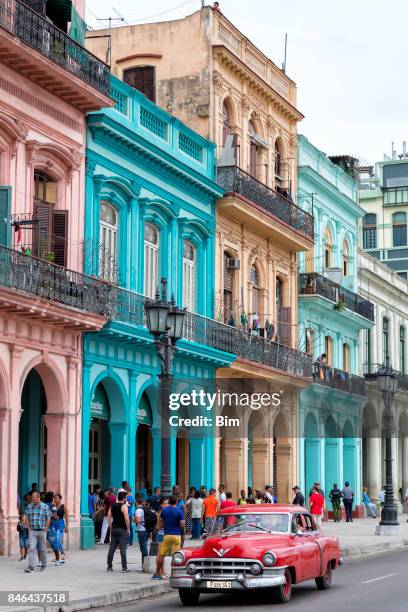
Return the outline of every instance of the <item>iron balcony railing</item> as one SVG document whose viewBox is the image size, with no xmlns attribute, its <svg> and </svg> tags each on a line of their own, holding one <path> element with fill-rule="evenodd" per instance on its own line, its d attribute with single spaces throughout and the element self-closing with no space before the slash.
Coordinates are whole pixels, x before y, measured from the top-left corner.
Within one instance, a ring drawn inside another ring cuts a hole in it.
<svg viewBox="0 0 408 612">
<path fill-rule="evenodd" d="M 377 377 L 377 373 L 380 369 L 384 368 L 384 364 L 374 363 L 363 363 L 363 370 L 364 376 L 366 380 L 375 380 L 376 382 Z M 404 373 L 400 371 L 396 371 L 398 372 L 398 381 L 399 379 L 398 388 L 407 392 L 408 389 L 408 374 Z"/>
<path fill-rule="evenodd" d="M 14 35 L 49 59 L 102 93 L 109 95 L 109 67 L 48 20 L 19 0 L 0 0 L 0 26 Z"/>
<path fill-rule="evenodd" d="M 347 372 L 330 366 L 326 364 L 318 363 L 313 363 L 313 381 L 346 392 L 362 396 L 365 396 L 365 378 Z"/>
<path fill-rule="evenodd" d="M 68 306 L 109 317 L 115 309 L 116 295 L 115 287 L 100 280 L 36 258 L 0 245 L 0 286 L 9 289 L 20 291 L 59 303 Z"/>
<path fill-rule="evenodd" d="M 65 305 L 105 316 L 113 322 L 120 322 L 138 327 L 146 327 L 145 302 L 147 298 L 142 295 L 90 276 L 67 269 L 0 245 L 0 286 L 30 294 Z M 214 320 L 188 311 L 185 317 L 183 329 L 183 336 L 185 340 L 201 344 L 302 377 L 312 377 L 312 360 L 309 355 Z"/>
<path fill-rule="evenodd" d="M 218 169 L 218 176 L 217 183 L 228 193 L 237 193 L 252 201 L 308 238 L 313 239 L 314 225 L 312 216 L 297 206 L 293 202 L 264 184 L 237 166 L 220 166 Z"/>
<path fill-rule="evenodd" d="M 334 282 L 330 279 L 318 273 L 301 273 L 299 276 L 299 294 L 304 295 L 319 295 L 335 303 L 335 307 L 339 310 L 346 308 L 358 314 L 371 321 L 374 321 L 374 306 L 371 302 L 351 291 Z"/>
</svg>

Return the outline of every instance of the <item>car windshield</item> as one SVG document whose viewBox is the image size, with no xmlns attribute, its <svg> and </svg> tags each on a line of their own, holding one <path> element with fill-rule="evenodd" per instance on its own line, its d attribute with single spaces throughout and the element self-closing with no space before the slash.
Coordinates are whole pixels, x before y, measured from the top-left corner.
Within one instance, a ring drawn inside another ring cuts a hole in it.
<svg viewBox="0 0 408 612">
<path fill-rule="evenodd" d="M 271 533 L 288 533 L 288 515 L 276 513 L 249 513 L 245 514 L 225 514 L 218 516 L 209 535 L 216 535 L 246 532 Z"/>
</svg>

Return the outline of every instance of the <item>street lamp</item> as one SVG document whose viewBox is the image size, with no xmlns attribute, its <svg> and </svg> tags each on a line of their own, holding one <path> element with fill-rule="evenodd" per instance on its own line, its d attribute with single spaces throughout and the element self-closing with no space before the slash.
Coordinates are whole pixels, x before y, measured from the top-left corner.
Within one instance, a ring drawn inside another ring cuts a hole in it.
<svg viewBox="0 0 408 612">
<path fill-rule="evenodd" d="M 155 338 L 155 343 L 161 365 L 160 384 L 160 402 L 162 422 L 161 427 L 161 494 L 167 497 L 171 495 L 171 433 L 169 419 L 169 396 L 171 392 L 173 377 L 173 362 L 176 342 L 182 337 L 184 318 L 187 310 L 177 307 L 173 297 L 170 303 L 167 299 L 167 279 L 161 278 L 161 297 L 157 287 L 155 299 L 146 300 L 145 307 L 148 328 Z"/>
<path fill-rule="evenodd" d="M 399 373 L 391 368 L 389 364 L 389 359 L 387 358 L 385 364 L 377 373 L 377 380 L 379 388 L 382 393 L 384 402 L 384 414 L 383 418 L 384 424 L 384 432 L 386 444 L 385 449 L 386 477 L 384 504 L 381 511 L 381 520 L 376 529 L 376 535 L 387 535 L 398 532 L 400 528 L 398 521 L 397 512 L 394 501 L 393 489 L 392 466 L 392 428 L 393 420 L 391 410 L 394 396 L 398 389 L 399 379 Z"/>
</svg>

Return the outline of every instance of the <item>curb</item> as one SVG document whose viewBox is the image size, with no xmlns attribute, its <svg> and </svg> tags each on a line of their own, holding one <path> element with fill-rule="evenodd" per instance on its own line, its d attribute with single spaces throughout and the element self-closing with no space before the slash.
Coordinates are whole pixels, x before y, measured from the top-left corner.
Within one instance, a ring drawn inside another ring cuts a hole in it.
<svg viewBox="0 0 408 612">
<path fill-rule="evenodd" d="M 347 547 L 342 549 L 343 556 L 346 558 L 355 558 L 377 553 L 380 553 L 389 550 L 396 549 L 408 546 L 408 538 L 404 538 L 394 541 L 380 541 L 375 544 L 364 545 Z"/>
</svg>

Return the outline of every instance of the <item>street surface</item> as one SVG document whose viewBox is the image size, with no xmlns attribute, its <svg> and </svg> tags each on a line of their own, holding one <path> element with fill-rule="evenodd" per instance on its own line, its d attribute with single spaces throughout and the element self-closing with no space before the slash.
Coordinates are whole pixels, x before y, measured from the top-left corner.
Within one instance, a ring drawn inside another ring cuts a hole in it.
<svg viewBox="0 0 408 612">
<path fill-rule="evenodd" d="M 402 550 L 350 561 L 333 573 L 333 584 L 329 591 L 318 591 L 313 580 L 294 587 L 290 603 L 283 606 L 285 611 L 295 609 L 304 612 L 334 611 L 343 612 L 406 612 L 408 608 L 408 550 Z M 231 612 L 254 610 L 258 612 L 271 611 L 271 605 L 262 594 L 242 593 L 235 595 L 202 595 L 198 606 L 190 607 L 181 605 L 176 591 L 159 597 L 121 606 L 115 605 L 114 610 L 122 612 L 164 612 L 183 610 L 188 611 L 193 610 L 208 611 L 221 610 Z M 105 612 L 114 609 L 104 607 Z"/>
</svg>

